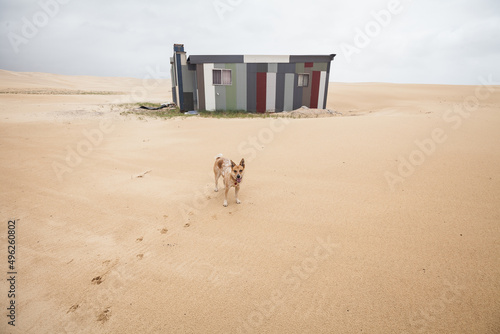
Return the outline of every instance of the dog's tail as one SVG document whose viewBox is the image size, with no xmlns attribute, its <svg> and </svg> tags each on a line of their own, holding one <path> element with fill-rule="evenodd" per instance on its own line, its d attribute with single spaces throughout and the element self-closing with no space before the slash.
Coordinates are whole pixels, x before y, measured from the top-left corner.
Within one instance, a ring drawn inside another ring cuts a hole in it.
<svg viewBox="0 0 500 334">
<path fill-rule="evenodd" d="M 221 153 L 216 156 L 215 157 L 216 161 L 219 157 L 220 158 L 224 155 Z"/>
</svg>

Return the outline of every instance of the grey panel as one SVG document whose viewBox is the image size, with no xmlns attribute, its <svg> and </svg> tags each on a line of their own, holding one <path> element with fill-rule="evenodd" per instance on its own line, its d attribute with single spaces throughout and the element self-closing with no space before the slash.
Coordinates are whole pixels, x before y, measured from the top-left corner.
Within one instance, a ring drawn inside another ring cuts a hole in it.
<svg viewBox="0 0 500 334">
<path fill-rule="evenodd" d="M 303 87 L 302 88 L 302 106 L 305 106 L 310 107 L 311 96 L 312 86 L 312 69 L 310 68 L 305 68 L 303 72 L 309 74 L 309 81 L 307 86 Z"/>
<path fill-rule="evenodd" d="M 277 73 L 278 65 L 277 63 L 269 63 L 268 66 L 268 72 L 275 73 Z"/>
<path fill-rule="evenodd" d="M 198 105 L 198 95 L 197 82 L 197 78 L 196 65 L 194 65 L 195 69 L 193 72 L 192 70 L 194 78 L 193 79 L 194 84 L 193 97 L 193 108 L 189 110 L 196 110 L 196 109 Z"/>
<path fill-rule="evenodd" d="M 297 75 L 294 73 L 286 73 L 284 74 L 285 78 L 284 109 L 284 111 L 289 111 L 293 110 L 294 95 L 294 79 Z"/>
<path fill-rule="evenodd" d="M 268 64 L 266 63 L 259 63 L 255 64 L 257 65 L 257 72 L 268 72 Z"/>
<path fill-rule="evenodd" d="M 172 92 L 172 99 L 175 104 L 177 104 L 176 88 L 175 83 L 175 74 L 174 76 L 175 70 L 174 72 L 175 65 L 172 65 L 171 68 L 171 74 Z"/>
<path fill-rule="evenodd" d="M 284 110 L 284 106 L 285 86 L 285 73 L 277 73 L 276 76 L 276 101 L 275 110 L 276 112 L 280 112 Z"/>
<path fill-rule="evenodd" d="M 191 71 L 189 70 L 187 65 L 181 65 L 182 69 L 182 75 L 183 91 L 186 92 L 194 92 L 195 88 L 195 71 Z"/>
<path fill-rule="evenodd" d="M 178 101 L 178 105 L 181 110 L 184 109 L 183 90 L 183 77 L 182 73 L 181 56 L 178 52 L 175 55 L 175 60 L 177 84 L 176 86 L 178 87 L 177 90 L 178 91 L 177 95 Z"/>
<path fill-rule="evenodd" d="M 330 61 L 327 66 L 325 87 L 324 104 L 323 109 L 326 109 L 328 94 L 329 80 L 331 65 Z"/>
<path fill-rule="evenodd" d="M 295 73 L 295 71 L 296 67 L 294 63 L 279 63 L 278 66 L 278 73 Z"/>
<path fill-rule="evenodd" d="M 295 75 L 294 78 L 294 84 L 293 103 L 293 109 L 297 109 L 301 107 L 302 106 L 303 88 L 298 86 L 298 75 Z"/>
<path fill-rule="evenodd" d="M 172 89 L 172 93 L 173 101 L 176 105 L 178 105 L 177 96 L 176 89 L 174 86 Z"/>
<path fill-rule="evenodd" d="M 207 63 L 243 63 L 244 61 L 244 56 L 242 55 L 192 55 L 188 58 L 188 62 L 192 64 Z"/>
<path fill-rule="evenodd" d="M 218 85 L 220 86 L 215 86 L 215 94 L 216 106 L 216 110 L 225 110 L 226 108 L 226 86 L 224 86 Z"/>
<path fill-rule="evenodd" d="M 246 64 L 247 66 L 247 73 L 257 73 L 258 71 L 257 72 L 258 66 L 257 66 L 258 64 L 256 63 L 250 63 Z"/>
<path fill-rule="evenodd" d="M 256 65 L 254 64 L 247 64 L 247 111 L 256 112 L 256 96 L 257 80 L 257 76 L 256 71 L 252 72 L 250 72 L 250 68 L 254 67 L 250 65 Z"/>
<path fill-rule="evenodd" d="M 334 54 L 330 55 L 291 55 L 290 58 L 290 63 L 311 62 L 328 62 L 332 61 L 335 56 Z"/>
<path fill-rule="evenodd" d="M 184 92 L 183 97 L 184 95 L 184 107 L 186 111 L 194 110 L 194 94 L 191 92 Z"/>
</svg>

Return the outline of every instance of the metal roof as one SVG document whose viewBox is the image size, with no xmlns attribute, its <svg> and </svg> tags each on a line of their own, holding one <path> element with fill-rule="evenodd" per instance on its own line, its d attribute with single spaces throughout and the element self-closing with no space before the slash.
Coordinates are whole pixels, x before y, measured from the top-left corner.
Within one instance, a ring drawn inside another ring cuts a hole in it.
<svg viewBox="0 0 500 334">
<path fill-rule="evenodd" d="M 334 53 L 329 55 L 193 55 L 189 56 L 187 61 L 191 64 L 214 63 L 291 63 L 314 62 L 331 62 L 336 55 Z"/>
</svg>

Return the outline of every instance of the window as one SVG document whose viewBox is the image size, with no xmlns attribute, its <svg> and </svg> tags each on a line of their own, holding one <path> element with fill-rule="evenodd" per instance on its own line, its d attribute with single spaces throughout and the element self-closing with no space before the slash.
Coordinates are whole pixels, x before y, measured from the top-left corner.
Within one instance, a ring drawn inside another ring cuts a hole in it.
<svg viewBox="0 0 500 334">
<path fill-rule="evenodd" d="M 309 83 L 309 74 L 298 74 L 298 86 L 301 87 L 308 87 Z"/>
<path fill-rule="evenodd" d="M 230 69 L 214 69 L 213 72 L 213 85 L 232 85 L 232 74 Z"/>
</svg>

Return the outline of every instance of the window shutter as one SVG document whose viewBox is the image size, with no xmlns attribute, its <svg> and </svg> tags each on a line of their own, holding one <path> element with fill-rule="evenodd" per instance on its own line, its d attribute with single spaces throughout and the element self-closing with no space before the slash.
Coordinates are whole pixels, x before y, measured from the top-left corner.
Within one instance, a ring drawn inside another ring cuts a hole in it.
<svg viewBox="0 0 500 334">
<path fill-rule="evenodd" d="M 221 83 L 221 70 L 214 69 L 213 72 L 213 84 L 216 85 L 220 85 Z"/>
</svg>

